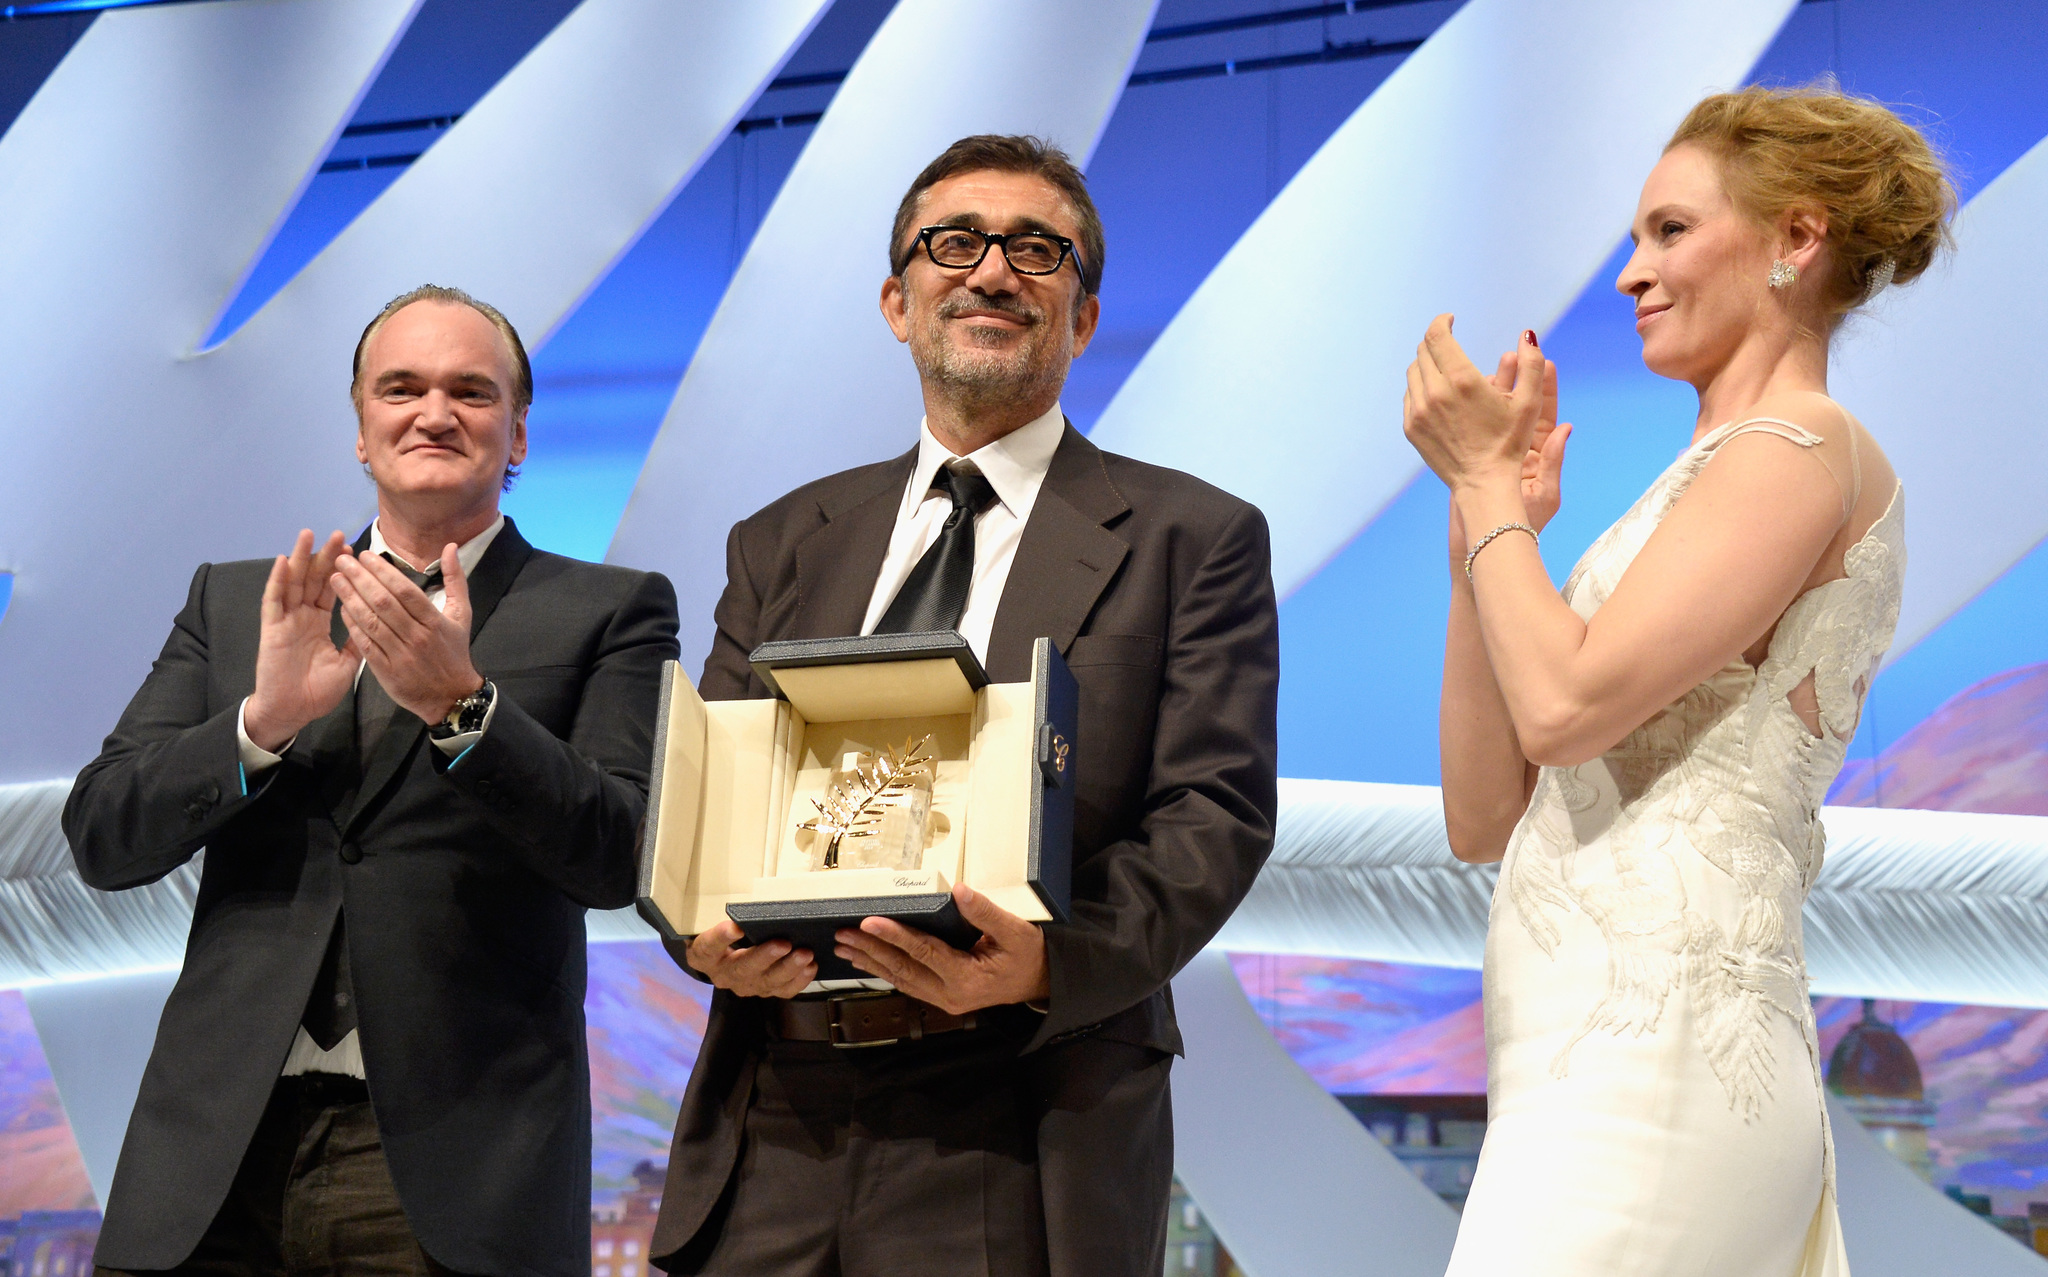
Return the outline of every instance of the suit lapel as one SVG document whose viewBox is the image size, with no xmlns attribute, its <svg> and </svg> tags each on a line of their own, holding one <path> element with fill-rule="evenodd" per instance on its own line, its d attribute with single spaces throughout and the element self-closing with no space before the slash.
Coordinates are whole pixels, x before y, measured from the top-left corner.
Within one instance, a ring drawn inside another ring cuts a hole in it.
<svg viewBox="0 0 2048 1277">
<path fill-rule="evenodd" d="M 534 552 L 532 547 L 518 531 L 513 521 L 508 517 L 468 580 L 472 611 L 470 634 L 472 644 Z"/>
<path fill-rule="evenodd" d="M 343 814 L 353 808 L 363 774 L 355 739 L 355 689 L 354 684 L 335 709 L 303 730 L 286 757 L 309 768 L 327 809 L 341 825 Z M 331 611 L 330 638 L 338 649 L 345 646 L 349 637 L 338 598 Z M 351 550 L 359 555 L 369 552 L 370 529 L 367 524 L 352 544 Z"/>
<path fill-rule="evenodd" d="M 395 711 L 389 725 L 363 770 L 346 819 L 340 822 L 345 837 L 388 786 L 409 767 L 410 760 L 424 738 L 427 725 L 402 706 Z M 470 640 L 473 647 L 477 635 L 497 607 L 534 551 L 519 533 L 509 517 L 468 579 L 472 612 Z M 348 744 L 353 744 L 353 730 L 348 732 Z M 347 703 L 353 715 L 353 697 Z"/>
<path fill-rule="evenodd" d="M 1110 479 L 1100 451 L 1069 424 L 1056 451 L 1019 544 L 994 621 L 987 659 L 988 674 L 999 682 L 1029 679 L 1032 645 L 1039 636 L 1049 637 L 1064 655 L 1129 552 L 1129 544 L 1104 526 L 1130 510 L 1128 502 Z"/>
<path fill-rule="evenodd" d="M 887 551 L 904 490 L 917 461 L 916 447 L 862 485 L 819 499 L 825 525 L 800 542 L 796 551 L 799 603 L 788 637 L 833 637 L 859 634 Z"/>
<path fill-rule="evenodd" d="M 340 822 L 344 836 L 351 832 L 379 796 L 406 768 L 415 750 L 424 738 L 426 725 L 418 717 L 402 707 L 398 706 L 361 775 L 361 782 L 352 798 L 348 816 Z"/>
<path fill-rule="evenodd" d="M 360 770 L 355 747 L 355 696 L 353 688 L 330 713 L 303 729 L 286 754 L 286 761 L 307 768 L 321 797 L 324 809 L 338 817 L 352 805 Z"/>
</svg>

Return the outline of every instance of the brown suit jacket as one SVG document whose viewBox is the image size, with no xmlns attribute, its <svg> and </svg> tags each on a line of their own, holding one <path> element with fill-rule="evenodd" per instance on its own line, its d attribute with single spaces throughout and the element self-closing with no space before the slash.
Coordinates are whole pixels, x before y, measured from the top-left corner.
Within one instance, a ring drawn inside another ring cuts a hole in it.
<svg viewBox="0 0 2048 1277">
<path fill-rule="evenodd" d="M 1049 1012 L 1025 1052 L 1086 1037 L 1178 1055 L 1181 1047 L 1168 981 L 1214 935 L 1244 896 L 1272 846 L 1276 804 L 1277 620 L 1266 523 L 1258 508 L 1186 474 L 1104 452 L 1067 427 L 1020 542 L 995 619 L 985 665 L 993 681 L 1027 681 L 1034 639 L 1050 636 L 1079 682 L 1072 922 L 1045 927 L 1051 986 Z M 728 585 L 715 611 L 716 635 L 698 689 L 707 700 L 771 696 L 746 661 L 762 641 L 858 634 L 917 453 L 836 474 L 799 488 L 733 527 L 728 543 Z M 760 1002 L 719 992 L 677 1127 L 653 1255 L 670 1255 L 697 1234 L 733 1173 L 761 1035 Z M 1114 1183 L 1092 1186 L 1113 1199 Z"/>
</svg>

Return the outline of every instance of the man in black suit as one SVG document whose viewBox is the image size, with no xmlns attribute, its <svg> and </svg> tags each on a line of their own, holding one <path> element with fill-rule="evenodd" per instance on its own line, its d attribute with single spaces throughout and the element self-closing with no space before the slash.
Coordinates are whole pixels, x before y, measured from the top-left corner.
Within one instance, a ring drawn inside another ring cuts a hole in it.
<svg viewBox="0 0 2048 1277">
<path fill-rule="evenodd" d="M 763 640 L 958 628 L 996 681 L 1028 680 L 1033 640 L 1050 636 L 1079 683 L 1072 922 L 1037 928 L 960 886 L 958 908 L 986 934 L 968 953 L 881 918 L 837 935 L 838 953 L 897 992 L 820 988 L 814 956 L 780 941 L 737 949 L 738 928 L 722 922 L 671 953 L 719 990 L 679 1120 L 653 1253 L 670 1272 L 709 1274 L 1044 1274 L 1156 1277 L 1162 1266 L 1173 1151 L 1167 1070 L 1181 1047 L 1167 984 L 1241 901 L 1271 846 L 1275 808 L 1277 625 L 1265 521 L 1256 508 L 1187 475 L 1100 451 L 1066 423 L 1057 402 L 1069 365 L 1095 331 L 1104 236 L 1080 174 L 1060 151 L 1030 138 L 975 137 L 957 143 L 918 176 L 897 213 L 881 310 L 920 372 L 927 418 L 911 453 L 807 484 L 734 527 L 728 545 L 728 582 L 699 690 L 708 699 L 769 696 L 746 657 Z"/>
<path fill-rule="evenodd" d="M 354 546 L 302 532 L 288 557 L 200 566 L 162 653 L 98 758 L 79 775 L 63 819 L 83 879 L 106 891 L 152 883 L 206 849 L 185 964 L 165 1009 L 116 1172 L 95 1261 L 105 1269 L 251 1274 L 368 1273 L 589 1274 L 590 1112 L 584 1021 L 585 910 L 630 903 L 661 664 L 677 654 L 674 590 L 663 576 L 583 563 L 533 549 L 498 511 L 499 498 L 524 456 L 532 374 L 517 334 L 501 314 L 456 290 L 426 286 L 396 300 L 368 326 L 356 353 L 357 454 L 377 485 L 379 517 Z"/>
</svg>

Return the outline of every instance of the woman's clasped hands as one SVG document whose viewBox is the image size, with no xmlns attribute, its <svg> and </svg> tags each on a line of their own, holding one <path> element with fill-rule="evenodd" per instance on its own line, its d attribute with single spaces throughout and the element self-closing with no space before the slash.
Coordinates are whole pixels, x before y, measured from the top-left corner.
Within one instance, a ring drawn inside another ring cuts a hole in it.
<svg viewBox="0 0 2048 1277">
<path fill-rule="evenodd" d="M 1517 349 L 1502 355 L 1496 372 L 1489 378 L 1474 365 L 1452 334 L 1454 317 L 1444 313 L 1431 323 L 1408 371 L 1403 403 L 1404 434 L 1433 472 L 1456 494 L 1462 489 L 1519 488 L 1528 522 L 1540 530 L 1551 520 L 1561 503 L 1561 469 L 1571 426 L 1557 424 L 1558 386 L 1556 364 L 1544 358 L 1533 332 L 1525 332 Z"/>
</svg>

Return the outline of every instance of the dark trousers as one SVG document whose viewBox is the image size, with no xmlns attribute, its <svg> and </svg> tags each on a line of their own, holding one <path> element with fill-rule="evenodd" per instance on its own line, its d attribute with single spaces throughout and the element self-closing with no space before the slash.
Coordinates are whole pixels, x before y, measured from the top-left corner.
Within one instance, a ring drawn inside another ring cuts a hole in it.
<svg viewBox="0 0 2048 1277">
<path fill-rule="evenodd" d="M 1104 1065 L 1082 1082 L 1056 1068 L 1065 1047 L 1019 1057 L 1036 1026 L 1036 1014 L 997 1009 L 988 1027 L 894 1045 L 847 1050 L 820 1043 L 768 1041 L 758 1064 L 737 1167 L 713 1216 L 684 1250 L 662 1260 L 670 1272 L 700 1277 L 1044 1277 L 1072 1272 L 1093 1277 L 1156 1277 L 1162 1266 L 1172 1147 L 1166 1081 L 1171 1057 L 1122 1044 L 1094 1043 L 1086 1056 Z M 1052 1130 L 1081 1140 L 1089 1165 L 1078 1169 L 1067 1156 L 1045 1161 L 1040 1138 Z M 1135 1219 L 1120 1208 L 1142 1203 Z"/>
<path fill-rule="evenodd" d="M 191 1256 L 173 1272 L 184 1277 L 436 1277 L 449 1271 L 427 1256 L 414 1236 L 397 1198 L 365 1085 L 359 1079 L 311 1074 L 279 1080 L 221 1208 Z"/>
</svg>

